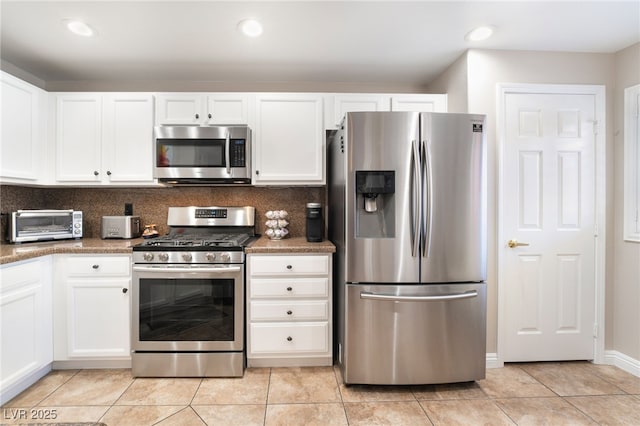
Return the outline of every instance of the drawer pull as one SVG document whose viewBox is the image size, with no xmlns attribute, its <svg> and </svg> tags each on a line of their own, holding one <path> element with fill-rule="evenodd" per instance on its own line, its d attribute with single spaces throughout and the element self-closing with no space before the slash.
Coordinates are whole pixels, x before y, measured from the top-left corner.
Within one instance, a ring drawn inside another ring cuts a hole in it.
<svg viewBox="0 0 640 426">
<path fill-rule="evenodd" d="M 293 290 L 292 287 L 287 287 L 286 290 L 290 292 Z"/>
<path fill-rule="evenodd" d="M 286 268 L 290 270 L 292 269 L 292 265 L 287 265 Z"/>
<path fill-rule="evenodd" d="M 91 267 L 96 270 L 99 269 L 99 265 L 97 264 L 95 264 Z"/>
<path fill-rule="evenodd" d="M 125 294 L 129 291 L 128 290 L 127 288 L 123 288 L 122 291 L 123 294 Z"/>
<path fill-rule="evenodd" d="M 291 336 L 288 336 L 287 339 L 287 341 L 291 342 L 293 340 Z"/>
<path fill-rule="evenodd" d="M 288 310 L 287 313 L 287 315 L 291 315 L 294 313 L 290 310 Z"/>
</svg>

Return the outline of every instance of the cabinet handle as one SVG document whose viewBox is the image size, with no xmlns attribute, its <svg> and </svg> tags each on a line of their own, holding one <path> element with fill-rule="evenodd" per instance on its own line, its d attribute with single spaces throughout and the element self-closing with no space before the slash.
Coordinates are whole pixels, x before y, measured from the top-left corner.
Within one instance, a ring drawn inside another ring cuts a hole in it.
<svg viewBox="0 0 640 426">
<path fill-rule="evenodd" d="M 125 294 L 129 291 L 128 290 L 127 288 L 123 288 L 122 291 L 123 294 Z"/>
<path fill-rule="evenodd" d="M 258 175 L 259 175 L 259 170 L 256 170 L 255 174 Z"/>
<path fill-rule="evenodd" d="M 291 336 L 288 336 L 286 340 L 290 342 L 293 340 Z"/>
<path fill-rule="evenodd" d="M 198 119 L 199 119 L 199 114 L 195 114 L 195 118 Z"/>
<path fill-rule="evenodd" d="M 99 265 L 98 264 L 94 264 L 93 266 L 92 264 L 92 268 L 96 270 L 99 269 Z"/>
<path fill-rule="evenodd" d="M 288 310 L 287 313 L 287 315 L 292 315 L 293 312 L 290 310 Z"/>
<path fill-rule="evenodd" d="M 209 120 L 210 119 L 212 118 L 212 114 L 210 112 L 208 115 Z"/>
<path fill-rule="evenodd" d="M 287 265 L 286 268 L 290 270 L 292 269 L 292 265 Z"/>
<path fill-rule="evenodd" d="M 95 171 L 93 172 L 94 176 L 98 176 L 99 174 L 99 172 L 97 171 Z"/>
<path fill-rule="evenodd" d="M 292 287 L 287 287 L 286 290 L 290 292 L 292 291 Z"/>
<path fill-rule="evenodd" d="M 109 176 L 111 176 L 112 172 L 111 174 L 111 171 L 107 171 L 106 174 Z"/>
</svg>

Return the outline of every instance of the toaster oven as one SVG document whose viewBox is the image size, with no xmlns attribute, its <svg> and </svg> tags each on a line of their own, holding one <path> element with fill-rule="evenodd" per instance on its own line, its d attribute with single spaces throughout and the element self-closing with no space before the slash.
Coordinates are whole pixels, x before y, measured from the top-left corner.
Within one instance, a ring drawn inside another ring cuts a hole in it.
<svg viewBox="0 0 640 426">
<path fill-rule="evenodd" d="M 7 238 L 9 242 L 15 243 L 83 238 L 83 215 L 82 211 L 69 210 L 19 210 L 11 213 L 8 223 Z"/>
</svg>

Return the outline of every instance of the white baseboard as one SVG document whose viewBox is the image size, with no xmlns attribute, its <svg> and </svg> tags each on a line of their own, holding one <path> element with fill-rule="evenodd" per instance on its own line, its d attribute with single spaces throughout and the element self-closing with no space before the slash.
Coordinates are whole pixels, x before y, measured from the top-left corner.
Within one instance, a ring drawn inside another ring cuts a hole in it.
<svg viewBox="0 0 640 426">
<path fill-rule="evenodd" d="M 119 360 L 110 359 L 112 360 L 74 360 L 54 361 L 51 367 L 55 370 L 76 369 L 131 369 L 131 358 Z"/>
<path fill-rule="evenodd" d="M 609 350 L 605 351 L 604 358 L 604 363 L 608 365 L 612 365 L 617 367 L 638 377 L 640 377 L 640 361 L 630 357 L 618 351 Z"/>
<path fill-rule="evenodd" d="M 505 364 L 499 360 L 498 357 L 497 353 L 487 353 L 486 356 L 486 368 L 490 369 L 497 368 L 502 368 Z"/>
<path fill-rule="evenodd" d="M 4 405 L 9 401 L 35 383 L 50 372 L 52 368 L 51 364 L 47 364 L 36 371 L 22 378 L 17 382 L 8 387 L 0 392 L 0 405 Z"/>
</svg>

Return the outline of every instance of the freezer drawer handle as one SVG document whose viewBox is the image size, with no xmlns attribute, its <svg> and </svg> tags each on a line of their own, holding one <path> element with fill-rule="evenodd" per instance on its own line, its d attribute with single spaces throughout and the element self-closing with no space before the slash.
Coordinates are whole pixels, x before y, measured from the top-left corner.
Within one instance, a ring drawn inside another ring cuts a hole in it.
<svg viewBox="0 0 640 426">
<path fill-rule="evenodd" d="M 461 293 L 448 294 L 433 296 L 403 296 L 388 294 L 379 294 L 368 292 L 360 292 L 360 298 L 363 299 L 393 301 L 405 301 L 409 302 L 414 301 L 435 301 L 454 300 L 467 299 L 477 297 L 478 294 L 476 290 Z"/>
</svg>

